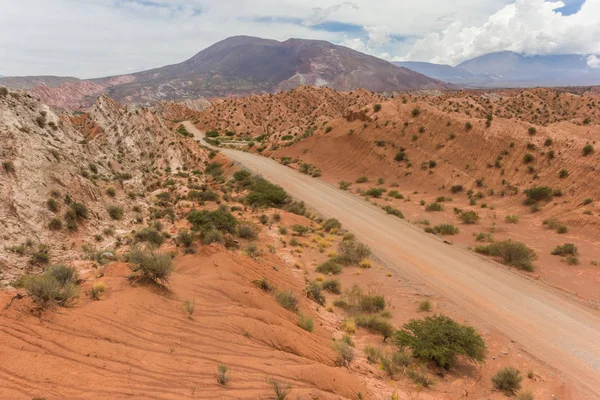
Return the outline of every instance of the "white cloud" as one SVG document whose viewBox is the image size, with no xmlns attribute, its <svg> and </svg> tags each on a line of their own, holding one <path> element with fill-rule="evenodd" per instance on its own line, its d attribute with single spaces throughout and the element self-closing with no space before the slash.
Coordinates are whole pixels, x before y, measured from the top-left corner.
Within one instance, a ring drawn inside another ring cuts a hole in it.
<svg viewBox="0 0 600 400">
<path fill-rule="evenodd" d="M 201 0 L 0 0 L 0 72 L 4 75 L 30 75 L 49 74 L 94 77 L 125 73 L 180 62 L 218 41 L 234 35 L 249 35 L 281 40 L 292 37 L 328 40 L 380 57 L 397 59 L 407 54 L 413 59 L 442 62 L 458 62 L 468 57 L 502 49 L 536 52 L 576 52 L 580 54 L 599 54 L 600 36 L 598 20 L 600 0 L 588 0 L 580 13 L 565 18 L 552 12 L 554 6 L 539 0 L 424 0 L 415 1 L 381 0 L 375 2 L 367 0 Z M 320 24 L 333 21 L 328 32 Z M 356 28 L 343 32 L 344 26 Z M 408 38 L 398 42 L 398 36 Z"/>
<path fill-rule="evenodd" d="M 600 68 L 600 58 L 599 58 L 594 55 L 590 55 L 587 60 L 587 66 L 594 69 Z"/>
<path fill-rule="evenodd" d="M 456 64 L 467 59 L 488 53 L 507 50 L 529 54 L 587 54 L 600 52 L 600 20 L 600 0 L 587 0 L 578 13 L 566 16 L 553 11 L 565 5 L 561 2 L 547 2 L 543 0 L 516 0 L 490 16 L 483 24 L 468 26 L 460 22 L 453 22 L 440 32 L 429 33 L 415 43 L 404 59 L 428 61 L 439 63 Z"/>
</svg>

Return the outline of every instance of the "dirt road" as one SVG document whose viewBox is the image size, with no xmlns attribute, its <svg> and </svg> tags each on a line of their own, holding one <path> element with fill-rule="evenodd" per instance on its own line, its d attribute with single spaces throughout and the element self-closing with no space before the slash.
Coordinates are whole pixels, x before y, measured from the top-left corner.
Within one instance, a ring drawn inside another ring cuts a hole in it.
<svg viewBox="0 0 600 400">
<path fill-rule="evenodd" d="M 371 247 L 377 257 L 400 277 L 426 284 L 469 314 L 502 332 L 534 356 L 555 368 L 565 377 L 588 391 L 587 398 L 593 399 L 600 398 L 600 315 L 595 311 L 581 305 L 552 289 L 525 278 L 505 267 L 489 261 L 467 250 L 450 245 L 395 217 L 391 216 L 363 199 L 339 189 L 321 180 L 304 175 L 267 158 L 235 150 L 221 149 L 222 153 L 252 172 L 263 176 L 270 181 L 283 187 L 290 195 L 305 202 L 324 216 L 337 218 L 364 243 Z M 185 123 L 186 128 L 199 139 L 203 134 L 190 123 Z"/>
</svg>

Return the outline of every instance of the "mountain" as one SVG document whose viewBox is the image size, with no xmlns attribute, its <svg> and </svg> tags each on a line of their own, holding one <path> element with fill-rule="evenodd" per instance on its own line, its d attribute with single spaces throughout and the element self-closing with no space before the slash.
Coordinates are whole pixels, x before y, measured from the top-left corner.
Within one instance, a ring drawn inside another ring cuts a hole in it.
<svg viewBox="0 0 600 400">
<path fill-rule="evenodd" d="M 436 64 L 432 63 L 407 61 L 408 62 L 393 62 L 396 66 L 404 67 L 427 76 L 446 82 L 466 86 L 475 86 L 479 85 L 483 86 L 490 83 L 494 82 L 493 78 L 486 74 L 475 74 L 465 69 L 444 64 Z"/>
<path fill-rule="evenodd" d="M 587 66 L 587 56 L 569 54 L 559 55 L 526 55 L 507 51 L 487 54 L 461 63 L 457 67 L 475 74 L 487 74 L 493 76 L 495 80 L 494 86 L 583 86 L 600 84 L 600 69 L 594 69 Z"/>
<path fill-rule="evenodd" d="M 290 39 L 283 42 L 246 36 L 237 36 L 222 40 L 181 63 L 127 75 L 86 80 L 67 77 L 34 77 L 0 78 L 0 85 L 21 89 L 30 89 L 46 103 L 62 107 L 78 108 L 91 103 L 102 92 L 119 101 L 146 104 L 162 100 L 179 100 L 255 93 L 276 92 L 304 85 L 327 86 L 337 90 L 348 91 L 360 88 L 376 91 L 399 91 L 419 89 L 449 89 L 453 86 L 369 55 L 324 41 L 296 39 Z"/>
<path fill-rule="evenodd" d="M 587 56 L 569 54 L 561 55 L 535 55 L 531 56 L 512 52 L 506 51 L 483 55 L 466 61 L 454 67 L 450 66 L 423 62 L 395 62 L 394 64 L 408 68 L 436 79 L 467 87 L 530 87 L 583 86 L 600 85 L 600 69 L 594 69 L 587 66 Z"/>
</svg>

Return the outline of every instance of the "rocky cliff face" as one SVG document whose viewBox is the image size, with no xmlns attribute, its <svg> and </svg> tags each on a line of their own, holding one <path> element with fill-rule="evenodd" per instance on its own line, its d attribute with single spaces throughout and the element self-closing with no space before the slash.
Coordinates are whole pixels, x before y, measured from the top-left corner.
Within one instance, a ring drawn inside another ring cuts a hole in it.
<svg viewBox="0 0 600 400">
<path fill-rule="evenodd" d="M 37 268 L 22 253 L 31 253 L 26 244 L 43 244 L 56 261 L 69 256 L 71 250 L 75 250 L 77 244 L 108 229 L 114 232 L 97 241 L 98 247 L 114 241 L 119 232 L 129 232 L 129 226 L 136 222 L 138 210 L 147 210 L 151 204 L 145 193 L 161 186 L 161 173 L 166 170 L 178 171 L 198 164 L 207 159 L 202 149 L 198 148 L 193 141 L 173 131 L 174 126 L 166 122 L 152 109 L 128 107 L 102 95 L 87 113 L 77 115 L 56 112 L 26 92 L 5 90 L 0 93 L 0 212 L 0 265 L 4 264 L 4 281 L 27 268 Z M 88 212 L 87 218 L 78 217 L 74 226 L 69 227 L 69 212 L 73 203 L 84 204 Z M 122 208 L 122 218 L 112 219 L 108 211 L 112 205 Z"/>
</svg>

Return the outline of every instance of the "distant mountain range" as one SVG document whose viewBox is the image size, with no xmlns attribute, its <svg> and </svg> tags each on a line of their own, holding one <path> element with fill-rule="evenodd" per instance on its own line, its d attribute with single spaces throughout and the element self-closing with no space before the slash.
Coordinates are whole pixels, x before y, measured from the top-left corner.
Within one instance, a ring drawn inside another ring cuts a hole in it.
<svg viewBox="0 0 600 400">
<path fill-rule="evenodd" d="M 486 87 L 490 88 L 511 87 L 566 86 L 583 86 L 600 85 L 600 69 L 590 68 L 587 64 L 587 57 L 580 55 L 537 55 L 531 56 L 507 51 L 488 54 L 468 60 L 454 67 L 447 65 L 436 64 L 421 62 L 395 62 L 395 64 L 443 81 L 466 87 Z"/>
<path fill-rule="evenodd" d="M 119 101 L 144 104 L 160 100 L 174 100 L 256 93 L 273 92 L 290 89 L 303 85 L 327 86 L 338 90 L 347 91 L 362 88 L 374 91 L 399 91 L 419 89 L 453 89 L 452 85 L 345 47 L 332 44 L 326 41 L 291 39 L 282 42 L 246 36 L 235 36 L 219 42 L 181 63 L 127 75 L 85 80 L 69 77 L 18 77 L 0 78 L 0 85 L 31 90 L 49 104 L 72 108 L 83 107 L 92 101 L 94 96 L 103 93 Z"/>
</svg>

